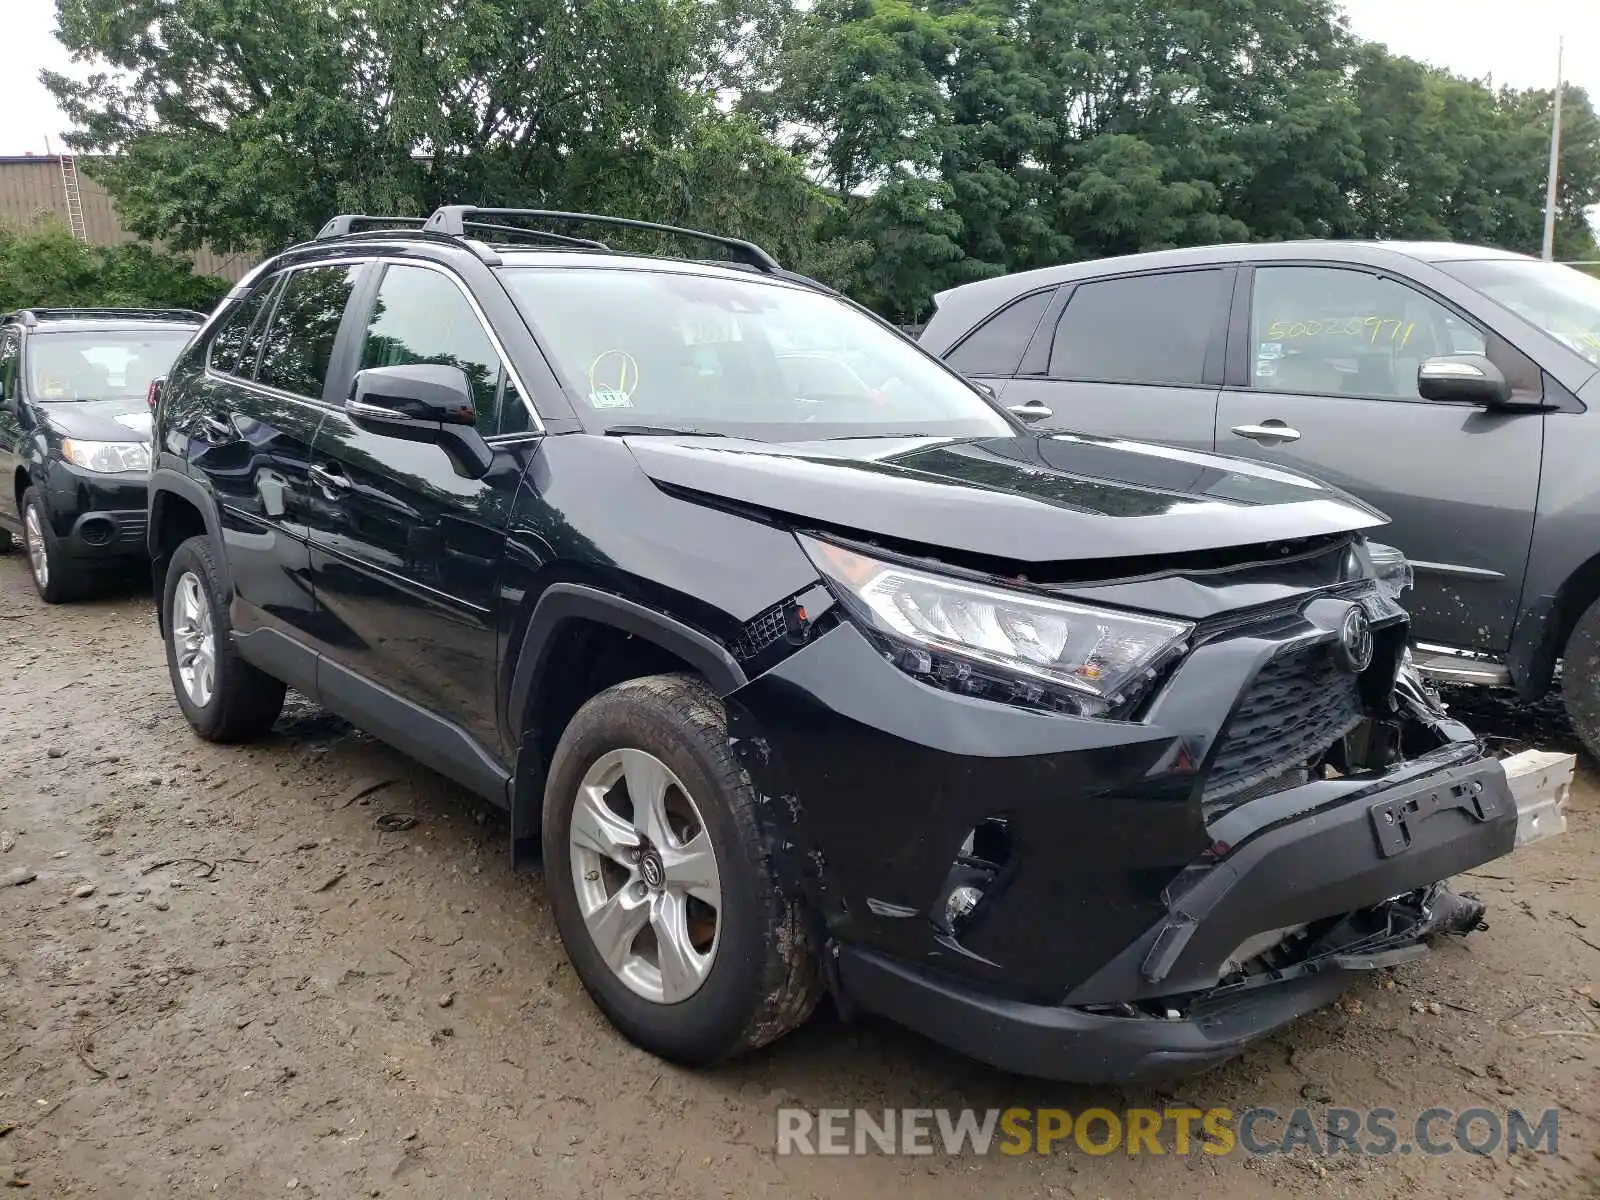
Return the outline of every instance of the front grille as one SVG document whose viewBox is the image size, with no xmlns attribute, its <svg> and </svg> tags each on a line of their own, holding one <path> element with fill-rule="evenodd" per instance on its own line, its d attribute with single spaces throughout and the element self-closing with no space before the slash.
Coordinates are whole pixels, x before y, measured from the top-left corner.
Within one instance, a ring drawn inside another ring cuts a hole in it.
<svg viewBox="0 0 1600 1200">
<path fill-rule="evenodd" d="M 1275 783 L 1357 726 L 1364 717 L 1357 677 L 1335 661 L 1327 644 L 1285 653 L 1269 661 L 1260 671 L 1226 729 L 1210 770 L 1203 796 L 1205 814 L 1209 819 L 1262 793 L 1261 784 Z"/>
</svg>

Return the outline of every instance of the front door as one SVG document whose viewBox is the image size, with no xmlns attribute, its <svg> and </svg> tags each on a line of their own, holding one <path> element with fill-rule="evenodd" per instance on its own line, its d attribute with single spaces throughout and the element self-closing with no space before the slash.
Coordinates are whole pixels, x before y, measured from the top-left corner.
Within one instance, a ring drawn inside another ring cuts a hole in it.
<svg viewBox="0 0 1600 1200">
<path fill-rule="evenodd" d="M 1041 404 L 1052 411 L 1034 427 L 1166 443 L 1210 451 L 1221 374 L 1233 268 L 1207 268 L 1129 276 L 1083 282 L 1072 289 L 1057 322 L 1036 332 L 1019 373 L 999 391 L 1006 407 Z"/>
<path fill-rule="evenodd" d="M 498 747 L 496 591 L 508 520 L 521 473 L 517 456 L 500 453 L 486 478 L 470 480 L 459 472 L 441 448 L 366 432 L 337 410 L 331 411 L 314 445 L 314 469 L 334 518 L 312 531 L 314 585 L 328 625 L 321 649 L 330 661 L 463 729 L 483 747 Z M 476 310 L 454 276 L 440 269 L 413 264 L 385 265 L 360 340 L 359 368 L 428 362 L 462 367 L 472 384 L 479 431 L 486 437 L 526 432 L 530 422 L 523 400 Z"/>
<path fill-rule="evenodd" d="M 1358 269 L 1317 265 L 1257 266 L 1250 282 L 1250 313 L 1234 327 L 1249 340 L 1243 354 L 1233 351 L 1233 374 L 1217 408 L 1216 449 L 1299 469 L 1353 493 L 1386 513 L 1393 523 L 1372 536 L 1398 546 L 1413 562 L 1416 590 L 1405 597 L 1416 639 L 1494 653 L 1507 650 L 1531 539 L 1538 487 L 1544 420 L 1542 413 L 1490 413 L 1474 406 L 1425 402 L 1417 392 L 1417 367 L 1426 356 L 1450 353 L 1489 353 L 1514 382 L 1538 395 L 1539 371 L 1507 345 L 1438 300 L 1399 280 Z"/>
</svg>

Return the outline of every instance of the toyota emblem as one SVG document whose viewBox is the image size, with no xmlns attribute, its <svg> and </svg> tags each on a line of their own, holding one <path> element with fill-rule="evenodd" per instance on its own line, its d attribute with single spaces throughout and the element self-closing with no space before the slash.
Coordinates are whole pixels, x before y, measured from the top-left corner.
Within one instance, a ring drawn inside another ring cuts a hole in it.
<svg viewBox="0 0 1600 1200">
<path fill-rule="evenodd" d="M 1337 658 L 1348 671 L 1358 674 L 1366 670 L 1372 661 L 1374 652 L 1374 640 L 1370 624 L 1363 609 L 1358 605 L 1352 605 L 1347 612 L 1341 625 L 1337 647 Z"/>
</svg>

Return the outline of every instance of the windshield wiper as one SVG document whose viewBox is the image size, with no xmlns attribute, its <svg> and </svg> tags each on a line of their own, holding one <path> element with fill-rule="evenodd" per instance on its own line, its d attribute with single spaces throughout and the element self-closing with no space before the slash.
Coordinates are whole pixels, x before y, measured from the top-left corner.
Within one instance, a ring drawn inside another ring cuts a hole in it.
<svg viewBox="0 0 1600 1200">
<path fill-rule="evenodd" d="M 690 427 L 676 427 L 639 424 L 641 425 L 615 425 L 607 427 L 604 432 L 608 436 L 641 436 L 668 435 L 710 437 L 727 437 L 727 434 Z"/>
</svg>

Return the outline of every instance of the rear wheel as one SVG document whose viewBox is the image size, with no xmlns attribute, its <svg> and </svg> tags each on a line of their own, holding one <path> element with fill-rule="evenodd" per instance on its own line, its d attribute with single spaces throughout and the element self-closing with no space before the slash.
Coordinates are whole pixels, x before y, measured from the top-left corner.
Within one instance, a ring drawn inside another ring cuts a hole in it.
<svg viewBox="0 0 1600 1200">
<path fill-rule="evenodd" d="M 23 494 L 22 515 L 24 541 L 30 572 L 40 597 L 48 604 L 58 604 L 75 598 L 83 589 L 84 579 L 81 567 L 69 559 L 53 529 L 42 497 L 36 488 L 30 488 Z"/>
<path fill-rule="evenodd" d="M 754 789 L 729 748 L 722 702 L 698 677 L 673 675 L 627 681 L 589 700 L 563 732 L 548 778 L 543 817 L 543 840 L 550 904 L 578 976 L 601 1009 L 630 1040 L 661 1057 L 692 1064 L 711 1063 L 770 1042 L 806 1020 L 821 993 L 817 954 L 808 914 L 781 882 L 756 818 Z"/>
<path fill-rule="evenodd" d="M 198 535 L 181 544 L 170 561 L 165 582 L 163 611 L 168 664 L 175 695 L 186 718 L 199 736 L 213 742 L 247 741 L 269 731 L 282 709 L 287 686 L 241 659 L 233 642 L 221 580 L 210 540 Z"/>
<path fill-rule="evenodd" d="M 1575 732 L 1591 756 L 1600 761 L 1600 600 L 1596 600 L 1580 618 L 1567 642 L 1562 661 L 1562 690 L 1565 707 Z"/>
<path fill-rule="evenodd" d="M 10 552 L 13 547 L 13 536 L 8 530 L 0 529 L 0 554 L 4 554 Z"/>
</svg>

